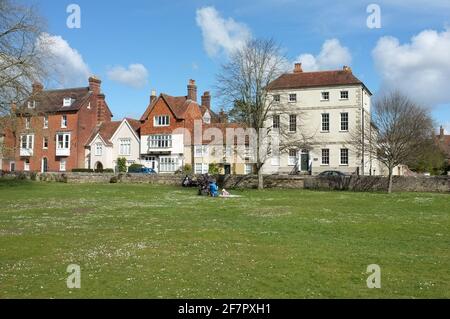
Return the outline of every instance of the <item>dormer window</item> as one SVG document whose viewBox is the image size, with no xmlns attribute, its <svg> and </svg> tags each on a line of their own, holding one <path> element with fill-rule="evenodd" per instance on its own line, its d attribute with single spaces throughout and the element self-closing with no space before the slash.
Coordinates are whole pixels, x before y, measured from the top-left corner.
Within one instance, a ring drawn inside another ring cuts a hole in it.
<svg viewBox="0 0 450 319">
<path fill-rule="evenodd" d="M 63 107 L 70 107 L 72 104 L 74 100 L 71 98 L 64 98 L 63 103 Z"/>
<path fill-rule="evenodd" d="M 209 112 L 206 112 L 204 116 L 204 123 L 206 124 L 210 124 L 211 122 L 211 116 Z"/>
<path fill-rule="evenodd" d="M 28 101 L 28 109 L 35 109 L 36 105 L 36 101 Z"/>
</svg>

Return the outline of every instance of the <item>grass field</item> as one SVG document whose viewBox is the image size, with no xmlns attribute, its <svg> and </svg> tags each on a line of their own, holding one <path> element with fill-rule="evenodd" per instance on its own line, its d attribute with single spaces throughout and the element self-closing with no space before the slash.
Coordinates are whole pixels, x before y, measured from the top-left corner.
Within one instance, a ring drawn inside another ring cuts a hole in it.
<svg viewBox="0 0 450 319">
<path fill-rule="evenodd" d="M 285 190 L 249 191 L 237 192 L 244 197 L 235 199 L 215 199 L 198 197 L 195 190 L 147 185 L 79 185 L 0 182 L 0 298 L 294 298 L 415 298 L 450 298 L 450 194 L 382 194 Z M 379 264 L 382 271 L 382 289 L 368 289 L 366 269 L 369 264 Z M 69 290 L 66 285 L 68 264 L 78 264 L 81 268 L 81 289 Z"/>
</svg>

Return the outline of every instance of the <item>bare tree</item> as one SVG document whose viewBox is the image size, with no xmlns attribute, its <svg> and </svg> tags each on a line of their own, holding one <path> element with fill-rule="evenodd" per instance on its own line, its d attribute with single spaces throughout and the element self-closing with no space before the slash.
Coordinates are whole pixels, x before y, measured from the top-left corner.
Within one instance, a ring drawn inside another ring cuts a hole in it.
<svg viewBox="0 0 450 319">
<path fill-rule="evenodd" d="M 269 118 L 275 112 L 273 96 L 266 89 L 270 83 L 287 70 L 287 64 L 279 46 L 272 40 L 249 40 L 244 47 L 235 51 L 230 57 L 229 62 L 224 64 L 217 77 L 217 87 L 218 95 L 227 106 L 231 105 L 230 114 L 231 119 L 244 125 L 255 133 L 253 144 L 256 148 L 251 151 L 254 155 L 258 177 L 258 188 L 263 190 L 264 186 L 263 172 L 262 168 L 271 154 L 273 144 L 269 141 L 272 128 Z M 287 139 L 282 139 L 282 125 L 276 129 L 281 141 L 286 143 Z"/>
<path fill-rule="evenodd" d="M 45 25 L 44 19 L 38 14 L 38 10 L 32 6 L 28 7 L 16 4 L 9 0 L 0 0 L 0 117 L 3 119 L 0 122 L 0 131 L 6 134 L 11 134 L 15 137 L 19 119 L 15 113 L 15 106 L 19 107 L 24 104 L 27 99 L 32 98 L 32 83 L 39 81 L 43 81 L 47 74 L 48 67 L 45 63 L 49 51 L 45 48 L 51 44 L 47 41 L 39 40 Z M 5 148 L 15 148 L 15 145 L 4 144 L 0 146 L 4 154 L 14 152 L 14 150 Z M 29 110 L 30 116 L 33 116 L 32 110 Z"/>
<path fill-rule="evenodd" d="M 433 121 L 428 110 L 412 101 L 406 96 L 397 91 L 385 95 L 378 99 L 374 105 L 374 111 L 372 115 L 372 125 L 366 126 L 364 133 L 360 127 L 351 133 L 351 143 L 356 150 L 361 153 L 364 152 L 376 159 L 387 168 L 389 177 L 388 192 L 392 194 L 393 178 L 393 169 L 399 165 L 406 165 L 415 161 L 433 142 Z"/>
</svg>

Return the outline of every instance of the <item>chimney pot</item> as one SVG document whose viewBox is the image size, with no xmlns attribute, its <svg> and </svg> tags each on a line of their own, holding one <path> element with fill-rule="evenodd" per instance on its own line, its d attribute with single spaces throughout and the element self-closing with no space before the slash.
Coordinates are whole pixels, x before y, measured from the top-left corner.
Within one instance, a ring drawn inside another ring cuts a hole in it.
<svg viewBox="0 0 450 319">
<path fill-rule="evenodd" d="M 188 93 L 187 98 L 192 101 L 197 102 L 197 88 L 195 80 L 191 79 L 190 78 L 188 85 L 187 90 L 188 88 Z"/>
<path fill-rule="evenodd" d="M 205 91 L 202 97 L 201 105 L 205 107 L 210 110 L 211 108 L 211 96 L 209 91 Z"/>
<path fill-rule="evenodd" d="M 32 93 L 33 95 L 38 93 L 42 92 L 44 88 L 42 84 L 38 82 L 36 82 L 32 84 Z"/>
<path fill-rule="evenodd" d="M 295 63 L 294 72 L 295 73 L 302 73 L 303 71 L 302 67 L 302 63 Z"/>
<path fill-rule="evenodd" d="M 445 131 L 443 126 L 440 126 L 440 138 L 443 139 L 445 134 Z"/>
<path fill-rule="evenodd" d="M 347 66 L 343 66 L 343 71 L 344 71 L 352 73 L 352 71 L 351 67 Z"/>
<path fill-rule="evenodd" d="M 153 103 L 156 99 L 157 97 L 156 90 L 152 90 L 151 93 L 150 99 L 150 103 Z"/>
</svg>

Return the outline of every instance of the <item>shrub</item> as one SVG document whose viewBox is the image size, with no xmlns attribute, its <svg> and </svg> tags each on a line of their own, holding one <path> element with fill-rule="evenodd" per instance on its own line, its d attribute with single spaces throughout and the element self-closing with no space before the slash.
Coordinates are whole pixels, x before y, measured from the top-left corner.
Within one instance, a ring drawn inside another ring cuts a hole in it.
<svg viewBox="0 0 450 319">
<path fill-rule="evenodd" d="M 24 173 L 19 173 L 19 175 L 17 177 L 18 180 L 25 180 L 27 179 L 27 175 Z"/>
<path fill-rule="evenodd" d="M 103 169 L 103 170 L 99 172 L 101 173 L 114 173 L 114 170 L 112 169 Z"/>
<path fill-rule="evenodd" d="M 113 176 L 110 180 L 110 183 L 114 184 L 118 183 L 119 179 L 117 176 Z"/>
<path fill-rule="evenodd" d="M 220 169 L 218 165 L 214 163 L 209 165 L 209 174 L 212 175 L 219 175 L 220 171 Z"/>
<path fill-rule="evenodd" d="M 30 176 L 30 179 L 33 181 L 37 181 L 38 174 L 36 172 L 32 172 Z"/>
<path fill-rule="evenodd" d="M 186 164 L 180 168 L 176 173 L 176 174 L 189 175 L 193 173 L 192 166 L 190 164 Z"/>
<path fill-rule="evenodd" d="M 117 161 L 118 172 L 121 173 L 126 173 L 127 171 L 127 165 L 126 165 L 127 163 L 126 158 L 118 158 Z"/>
</svg>

